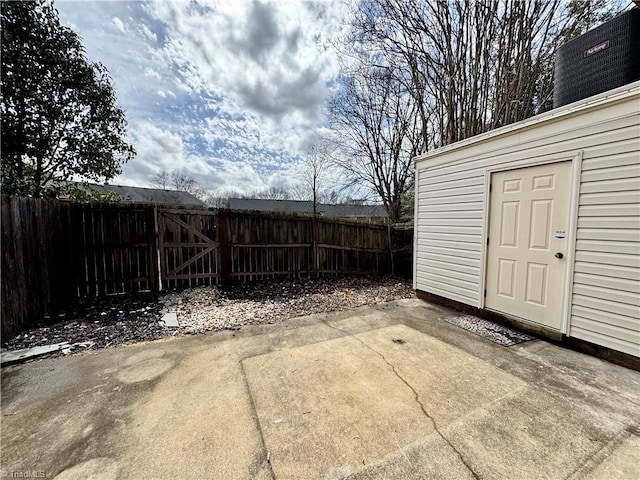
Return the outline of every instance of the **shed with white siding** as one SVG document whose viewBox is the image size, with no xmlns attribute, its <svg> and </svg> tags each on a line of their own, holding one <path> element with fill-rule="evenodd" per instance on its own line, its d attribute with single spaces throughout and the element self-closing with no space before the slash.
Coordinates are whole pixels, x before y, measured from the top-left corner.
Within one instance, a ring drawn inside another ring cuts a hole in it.
<svg viewBox="0 0 640 480">
<path fill-rule="evenodd" d="M 416 157 L 414 288 L 422 298 L 441 300 L 485 314 L 494 315 L 556 339 L 563 339 L 631 357 L 640 357 L 640 82 L 636 82 Z"/>
</svg>

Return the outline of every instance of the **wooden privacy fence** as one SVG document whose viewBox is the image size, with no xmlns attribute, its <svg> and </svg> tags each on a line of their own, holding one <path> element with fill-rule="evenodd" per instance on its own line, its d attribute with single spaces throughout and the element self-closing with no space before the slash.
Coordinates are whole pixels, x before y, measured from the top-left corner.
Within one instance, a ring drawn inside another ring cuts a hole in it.
<svg viewBox="0 0 640 480">
<path fill-rule="evenodd" d="M 284 276 L 296 276 L 314 274 L 363 274 L 391 273 L 391 268 L 388 227 L 384 226 L 292 215 L 221 210 L 184 210 L 172 208 L 157 208 L 158 244 L 162 288 L 170 288 L 229 282 L 235 280 L 252 281 Z"/>
<path fill-rule="evenodd" d="M 242 281 L 253 281 L 285 276 L 392 273 L 411 274 L 412 230 L 308 216 L 148 205 L 103 205 L 81 204 L 56 200 L 2 197 L 2 323 L 4 340 L 63 311 L 81 297 L 175 288 Z"/>
</svg>

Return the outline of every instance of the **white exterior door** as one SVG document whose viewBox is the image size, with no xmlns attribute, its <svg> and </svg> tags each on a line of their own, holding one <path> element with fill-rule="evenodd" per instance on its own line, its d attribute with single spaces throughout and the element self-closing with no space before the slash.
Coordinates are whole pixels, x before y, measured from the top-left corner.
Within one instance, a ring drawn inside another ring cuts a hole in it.
<svg viewBox="0 0 640 480">
<path fill-rule="evenodd" d="M 563 162 L 494 173 L 491 177 L 488 250 L 487 254 L 486 307 L 538 323 L 557 330 L 561 329 L 567 263 L 569 218 L 569 204 L 571 185 L 571 162 Z"/>
</svg>

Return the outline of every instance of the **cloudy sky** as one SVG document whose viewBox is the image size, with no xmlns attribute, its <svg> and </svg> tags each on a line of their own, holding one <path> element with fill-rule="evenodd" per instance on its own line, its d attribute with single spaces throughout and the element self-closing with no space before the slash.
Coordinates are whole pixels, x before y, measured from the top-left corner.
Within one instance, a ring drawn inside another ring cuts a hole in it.
<svg viewBox="0 0 640 480">
<path fill-rule="evenodd" d="M 187 169 L 206 190 L 221 191 L 231 189 L 247 192 L 272 186 L 284 186 L 294 183 L 296 170 L 308 146 L 314 143 L 326 127 L 325 104 L 335 86 L 338 72 L 338 55 L 333 45 L 340 36 L 347 18 L 347 8 L 342 0 L 306 1 L 281 0 L 273 2 L 231 0 L 174 2 L 167 0 L 152 2 L 57 0 L 61 23 L 71 27 L 81 36 L 90 60 L 105 64 L 111 74 L 119 103 L 126 110 L 130 137 L 138 152 L 137 157 L 125 166 L 122 174 L 110 183 L 149 186 L 152 175 L 162 170 Z"/>
</svg>

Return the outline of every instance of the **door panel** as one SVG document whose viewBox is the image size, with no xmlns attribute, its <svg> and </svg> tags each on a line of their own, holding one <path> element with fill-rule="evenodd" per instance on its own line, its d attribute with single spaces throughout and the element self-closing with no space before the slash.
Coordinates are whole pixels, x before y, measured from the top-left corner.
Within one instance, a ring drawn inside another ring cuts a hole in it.
<svg viewBox="0 0 640 480">
<path fill-rule="evenodd" d="M 550 226 L 552 201 L 548 200 L 533 200 L 531 203 L 531 220 L 529 249 L 537 249 L 548 250 L 550 237 Z"/>
<path fill-rule="evenodd" d="M 517 240 L 519 220 L 519 202 L 504 202 L 502 206 L 502 211 L 501 240 L 500 244 L 504 247 L 517 247 Z"/>
<path fill-rule="evenodd" d="M 499 283 L 498 291 L 499 295 L 511 298 L 514 298 L 515 292 L 515 286 L 516 262 L 505 259 L 499 259 L 500 265 L 498 284 Z"/>
<path fill-rule="evenodd" d="M 565 287 L 566 255 L 568 250 L 566 234 L 569 224 L 569 205 L 571 162 L 563 162 L 495 173 L 491 177 L 492 191 L 490 195 L 489 240 L 487 259 L 487 280 L 486 307 L 542 324 L 560 330 L 562 322 L 562 310 Z M 564 257 L 559 259 L 555 256 L 559 251 Z"/>
<path fill-rule="evenodd" d="M 546 305 L 546 295 L 547 273 L 547 267 L 548 266 L 534 263 L 528 263 L 527 280 L 527 292 L 526 301 L 532 303 L 544 306 Z"/>
</svg>

